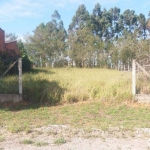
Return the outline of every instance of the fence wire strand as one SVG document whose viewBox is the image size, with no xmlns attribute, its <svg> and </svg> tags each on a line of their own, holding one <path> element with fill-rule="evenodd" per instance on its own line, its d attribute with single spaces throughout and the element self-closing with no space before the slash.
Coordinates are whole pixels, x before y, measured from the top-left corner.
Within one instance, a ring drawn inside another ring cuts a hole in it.
<svg viewBox="0 0 150 150">
<path fill-rule="evenodd" d="M 136 74 L 137 80 L 136 78 L 137 82 L 136 80 L 137 84 L 137 88 L 136 86 L 137 90 L 137 94 L 150 94 L 150 79 L 137 65 L 136 67 Z M 145 71 L 149 74 L 150 74 L 150 68 L 149 61 L 147 61 L 143 60 L 139 61 L 139 63 Z"/>
<path fill-rule="evenodd" d="M 10 66 L 12 64 L 16 61 L 16 58 L 12 58 L 10 59 L 2 57 L 0 57 L 0 78 L 1 76 L 0 81 L 0 94 L 17 94 L 18 92 L 19 87 L 18 86 L 18 68 L 17 63 L 2 77 L 3 74 Z M 5 62 L 5 66 L 4 64 Z"/>
</svg>

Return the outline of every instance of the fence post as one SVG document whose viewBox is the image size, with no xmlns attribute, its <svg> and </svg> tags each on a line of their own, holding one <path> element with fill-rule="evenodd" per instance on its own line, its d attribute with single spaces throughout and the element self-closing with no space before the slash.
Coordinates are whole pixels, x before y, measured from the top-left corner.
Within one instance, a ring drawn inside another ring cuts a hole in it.
<svg viewBox="0 0 150 150">
<path fill-rule="evenodd" d="M 132 94 L 135 95 L 136 93 L 136 60 L 134 58 L 132 61 Z"/>
<path fill-rule="evenodd" d="M 18 63 L 19 77 L 19 93 L 21 96 L 22 92 L 22 58 L 18 58 Z"/>
</svg>

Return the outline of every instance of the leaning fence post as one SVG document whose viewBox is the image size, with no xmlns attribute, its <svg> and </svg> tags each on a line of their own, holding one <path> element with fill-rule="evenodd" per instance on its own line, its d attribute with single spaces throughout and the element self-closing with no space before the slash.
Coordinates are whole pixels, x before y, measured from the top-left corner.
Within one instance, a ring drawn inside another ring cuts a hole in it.
<svg viewBox="0 0 150 150">
<path fill-rule="evenodd" d="M 18 58 L 18 63 L 19 77 L 19 93 L 21 96 L 22 92 L 22 58 Z"/>
<path fill-rule="evenodd" d="M 132 61 L 132 94 L 135 95 L 136 93 L 136 60 L 134 58 Z"/>
</svg>

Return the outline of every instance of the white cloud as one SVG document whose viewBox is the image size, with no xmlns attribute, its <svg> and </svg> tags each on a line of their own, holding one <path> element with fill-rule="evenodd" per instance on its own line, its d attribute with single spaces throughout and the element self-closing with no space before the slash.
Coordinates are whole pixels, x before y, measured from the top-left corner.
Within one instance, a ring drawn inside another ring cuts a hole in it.
<svg viewBox="0 0 150 150">
<path fill-rule="evenodd" d="M 44 10 L 44 6 L 40 1 L 34 2 L 31 0 L 10 0 L 6 2 L 5 1 L 2 5 L 1 3 L 0 10 L 0 21 L 8 21 L 20 16 L 27 17 L 40 16 L 41 14 Z M 41 8 L 43 9 L 40 9 Z"/>
<path fill-rule="evenodd" d="M 108 5 L 116 5 L 119 3 L 123 3 L 127 2 L 129 5 L 129 1 L 131 0 L 98 0 L 100 1 L 94 0 L 90 0 L 92 1 L 86 0 L 8 0 L 4 2 L 0 2 L 0 22 L 5 21 L 9 21 L 14 19 L 18 17 L 38 17 L 44 15 L 44 12 L 47 12 L 52 9 L 57 9 L 61 7 L 65 8 L 63 9 L 74 6 L 78 6 L 81 4 L 89 5 L 93 5 L 97 3 L 99 3 L 104 7 Z"/>
<path fill-rule="evenodd" d="M 43 15 L 44 12 L 47 11 L 52 8 L 56 7 L 56 8 L 60 7 L 64 7 L 69 5 L 70 4 L 79 4 L 85 1 L 85 0 L 81 1 L 83 0 L 9 0 L 4 2 L 0 2 L 0 22 L 5 21 L 9 21 L 15 19 L 13 18 L 22 17 L 37 17 Z"/>
<path fill-rule="evenodd" d="M 66 7 L 71 4 L 73 5 L 76 4 L 78 5 L 84 3 L 88 2 L 88 0 L 50 0 L 48 3 L 53 5 L 57 7 Z M 48 0 L 44 0 L 46 1 Z"/>
</svg>

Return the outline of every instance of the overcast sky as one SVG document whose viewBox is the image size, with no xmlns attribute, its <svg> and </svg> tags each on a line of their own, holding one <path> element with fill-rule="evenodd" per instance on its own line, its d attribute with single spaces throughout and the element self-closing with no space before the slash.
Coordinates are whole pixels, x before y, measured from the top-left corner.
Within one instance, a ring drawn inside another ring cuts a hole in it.
<svg viewBox="0 0 150 150">
<path fill-rule="evenodd" d="M 80 4 L 85 4 L 85 5 L 90 14 L 91 13 L 96 3 L 100 3 L 100 4 L 102 8 L 106 8 L 107 10 L 115 6 L 121 8 L 121 14 L 124 10 L 129 9 L 135 10 L 136 15 L 137 14 L 142 13 L 147 17 L 148 17 L 148 13 L 150 10 L 150 0 L 98 0 L 100 1 L 94 0 L 0 0 L 0 28 L 2 28 L 7 33 L 14 33 L 20 37 L 22 38 L 28 33 L 32 34 L 34 29 L 42 22 L 46 23 L 51 20 L 51 16 L 55 9 L 56 10 L 57 10 L 61 16 L 62 19 L 64 23 L 65 28 L 68 29 L 68 25 L 69 25 L 76 11 Z"/>
</svg>

